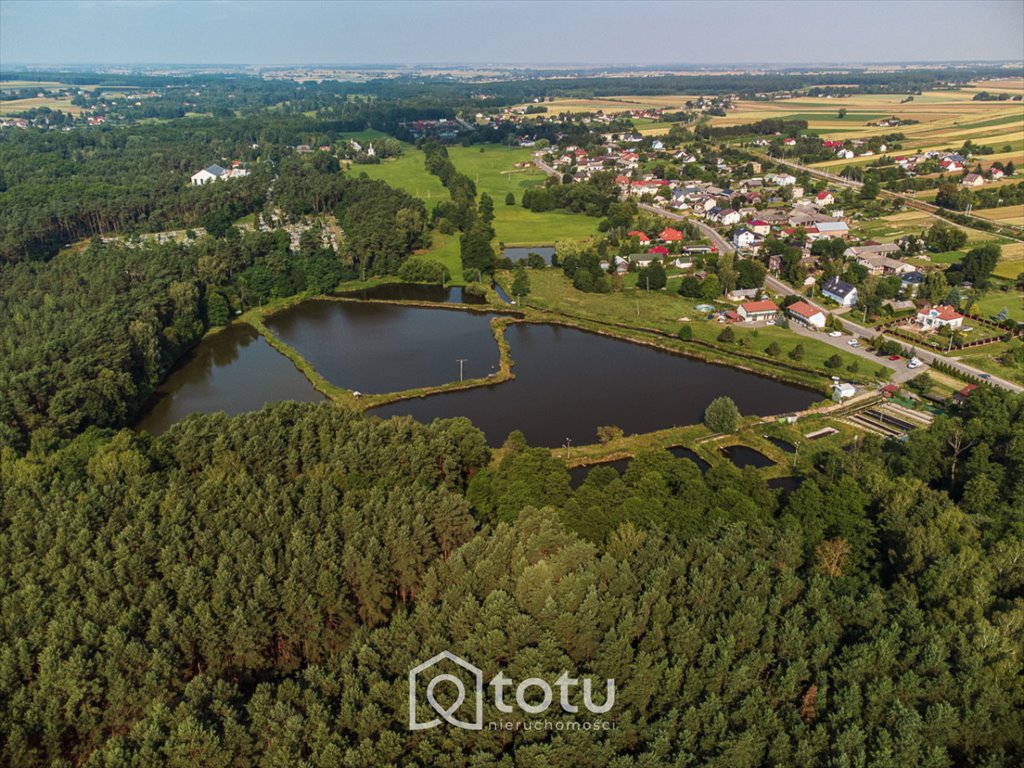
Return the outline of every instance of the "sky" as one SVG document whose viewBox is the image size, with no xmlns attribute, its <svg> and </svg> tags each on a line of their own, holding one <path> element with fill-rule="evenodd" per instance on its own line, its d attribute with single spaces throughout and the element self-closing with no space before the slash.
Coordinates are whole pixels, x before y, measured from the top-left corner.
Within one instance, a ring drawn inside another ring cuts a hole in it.
<svg viewBox="0 0 1024 768">
<path fill-rule="evenodd" d="M 553 64 L 638 65 L 760 63 L 859 63 L 907 61 L 1024 60 L 1024 0 L 951 0 L 759 1 L 674 2 L 579 0 L 575 2 L 482 0 L 433 1 L 221 0 L 0 0 L 0 65 L 141 64 L 225 64 L 267 66 L 314 64 Z"/>
</svg>

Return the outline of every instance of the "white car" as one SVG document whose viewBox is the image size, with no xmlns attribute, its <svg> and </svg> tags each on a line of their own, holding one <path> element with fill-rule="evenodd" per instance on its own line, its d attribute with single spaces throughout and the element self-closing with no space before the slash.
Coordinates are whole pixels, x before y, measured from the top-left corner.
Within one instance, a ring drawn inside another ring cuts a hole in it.
<svg viewBox="0 0 1024 768">
<path fill-rule="evenodd" d="M 915 357 L 908 361 L 908 368 L 914 369 L 922 365 L 921 361 Z"/>
<path fill-rule="evenodd" d="M 847 342 L 849 346 L 854 347 L 858 347 L 860 342 L 856 339 L 851 339 L 851 340 Z"/>
<path fill-rule="evenodd" d="M 831 337 L 839 337 L 843 334 L 839 331 L 833 331 L 828 334 Z"/>
</svg>

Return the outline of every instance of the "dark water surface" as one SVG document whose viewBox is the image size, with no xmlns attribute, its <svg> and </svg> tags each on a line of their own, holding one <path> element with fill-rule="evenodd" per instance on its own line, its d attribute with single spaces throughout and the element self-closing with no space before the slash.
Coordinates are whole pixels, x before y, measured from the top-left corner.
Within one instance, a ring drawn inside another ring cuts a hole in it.
<svg viewBox="0 0 1024 768">
<path fill-rule="evenodd" d="M 150 406 L 136 426 L 150 433 L 159 434 L 190 413 L 224 411 L 231 415 L 257 410 L 267 403 L 288 400 L 315 402 L 325 399 L 294 366 L 292 362 L 272 348 L 254 329 L 247 325 L 233 325 L 203 340 L 171 374 L 158 387 Z"/>
<path fill-rule="evenodd" d="M 744 414 L 768 415 L 803 409 L 822 397 L 812 390 L 571 328 L 521 323 L 507 328 L 516 379 L 501 384 L 407 400 L 368 411 L 369 416 L 411 415 L 425 423 L 439 417 L 467 416 L 484 432 L 490 444 L 499 446 L 513 429 L 521 429 L 532 445 L 560 446 L 569 438 L 575 446 L 595 442 L 597 426 L 615 425 L 632 434 L 699 422 L 707 405 L 718 395 L 729 395 Z M 396 391 L 459 380 L 459 358 L 464 358 L 464 377 L 481 377 L 498 368 L 499 355 L 486 314 L 370 303 L 312 300 L 279 313 L 267 321 L 271 329 L 306 357 L 318 372 L 336 385 L 368 393 Z M 268 402 L 283 400 L 323 400 L 290 361 L 276 352 L 248 326 L 235 326 L 202 342 L 188 360 L 176 369 L 158 389 L 162 396 L 136 426 L 157 434 L 188 413 L 224 410 L 232 414 L 256 409 Z M 693 459 L 703 471 L 707 464 L 681 447 L 671 453 Z"/>
<path fill-rule="evenodd" d="M 267 326 L 284 341 L 298 351 L 323 376 L 334 385 L 366 393 L 384 393 L 459 381 L 461 358 L 464 378 L 483 377 L 498 370 L 499 354 L 487 314 L 381 304 L 311 300 L 277 313 L 266 321 Z"/>
<path fill-rule="evenodd" d="M 628 435 L 699 422 L 709 402 L 720 394 L 732 397 L 742 413 L 765 415 L 803 409 L 822 398 L 819 393 L 738 370 L 716 366 L 643 346 L 573 329 L 550 325 L 516 324 L 505 330 L 513 358 L 515 379 L 500 385 L 397 402 L 367 412 L 382 417 L 407 414 L 425 422 L 440 417 L 467 416 L 484 432 L 491 445 L 500 445 L 512 429 L 522 430 L 531 445 L 558 446 L 570 438 L 575 445 L 595 442 L 597 426 L 619 425 Z"/>
<path fill-rule="evenodd" d="M 762 468 L 771 466 L 775 463 L 769 458 L 763 454 L 751 448 L 741 445 L 735 445 L 720 449 L 721 452 L 733 462 L 737 467 L 741 469 L 747 466 L 752 466 L 756 468 Z"/>
</svg>

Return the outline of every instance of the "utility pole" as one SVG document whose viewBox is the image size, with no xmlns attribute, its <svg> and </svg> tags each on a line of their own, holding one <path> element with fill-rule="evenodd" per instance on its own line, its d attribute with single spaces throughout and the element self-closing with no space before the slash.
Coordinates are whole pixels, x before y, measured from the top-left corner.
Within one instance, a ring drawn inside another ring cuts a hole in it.
<svg viewBox="0 0 1024 768">
<path fill-rule="evenodd" d="M 566 440 L 566 460 L 568 460 L 570 456 L 571 441 L 571 437 L 567 437 Z"/>
<path fill-rule="evenodd" d="M 460 382 L 464 381 L 463 370 L 464 372 L 463 365 L 469 359 L 460 358 L 456 360 L 460 366 Z"/>
</svg>

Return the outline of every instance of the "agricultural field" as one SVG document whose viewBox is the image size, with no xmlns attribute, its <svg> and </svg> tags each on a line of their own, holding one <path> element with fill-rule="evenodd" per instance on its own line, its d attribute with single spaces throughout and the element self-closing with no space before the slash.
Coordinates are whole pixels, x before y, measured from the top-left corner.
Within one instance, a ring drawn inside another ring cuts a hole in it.
<svg viewBox="0 0 1024 768">
<path fill-rule="evenodd" d="M 1008 206 L 986 209 L 976 209 L 972 211 L 974 215 L 992 221 L 1024 227 L 1024 204 L 1020 205 Z"/>
<path fill-rule="evenodd" d="M 558 98 L 542 103 L 548 110 L 547 115 L 556 115 L 561 113 L 572 114 L 602 111 L 607 114 L 637 110 L 655 109 L 678 110 L 684 108 L 686 101 L 695 99 L 697 97 L 684 95 L 656 96 L 648 96 L 640 97 L 627 95 L 592 98 Z M 523 108 L 540 104 L 522 103 L 514 108 Z"/>
<path fill-rule="evenodd" d="M 19 114 L 25 111 L 46 107 L 52 110 L 58 110 L 76 116 L 84 112 L 83 108 L 72 104 L 70 99 L 43 97 L 33 97 L 24 99 L 4 100 L 0 101 L 0 118 Z"/>
<path fill-rule="evenodd" d="M 913 101 L 903 103 L 903 94 L 862 94 L 844 98 L 798 98 L 764 102 L 742 101 L 724 117 L 714 117 L 711 124 L 725 126 L 746 123 L 769 118 L 804 119 L 808 121 L 808 130 L 828 139 L 860 138 L 896 132 L 905 134 L 903 145 L 905 151 L 958 148 L 968 139 L 978 144 L 992 146 L 996 152 L 983 158 L 986 162 L 1024 161 L 1024 101 L 972 101 L 978 92 L 1024 94 L 1020 79 L 984 82 L 956 91 L 930 91 L 913 97 Z M 890 115 L 920 122 L 895 128 L 867 125 Z M 870 162 L 873 158 L 853 158 L 822 163 L 817 166 L 830 170 L 840 169 L 846 165 Z M 840 109 L 847 110 L 844 118 L 837 116 Z"/>
</svg>

